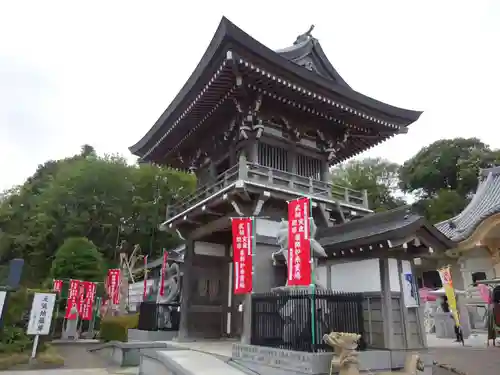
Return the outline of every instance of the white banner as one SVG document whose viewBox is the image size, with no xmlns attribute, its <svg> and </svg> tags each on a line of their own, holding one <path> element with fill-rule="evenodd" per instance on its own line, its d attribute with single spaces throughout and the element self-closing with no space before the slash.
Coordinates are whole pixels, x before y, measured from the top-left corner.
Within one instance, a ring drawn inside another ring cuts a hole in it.
<svg viewBox="0 0 500 375">
<path fill-rule="evenodd" d="M 28 335 L 49 335 L 50 329 L 54 307 L 56 299 L 56 294 L 52 293 L 35 293 L 33 300 L 27 332 Z"/>
<path fill-rule="evenodd" d="M 2 316 L 3 308 L 5 303 L 6 295 L 7 297 L 7 292 L 5 291 L 0 291 L 0 319 Z"/>
<path fill-rule="evenodd" d="M 419 301 L 418 290 L 416 286 L 415 281 L 411 272 L 406 272 L 401 275 L 403 288 L 404 299 L 405 307 L 409 308 L 418 307 L 419 305 Z"/>
</svg>

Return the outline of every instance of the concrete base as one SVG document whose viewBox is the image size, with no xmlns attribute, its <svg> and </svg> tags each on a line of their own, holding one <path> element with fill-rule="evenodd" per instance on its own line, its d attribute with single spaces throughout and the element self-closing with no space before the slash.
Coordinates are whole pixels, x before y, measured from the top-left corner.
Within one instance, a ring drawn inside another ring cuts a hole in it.
<svg viewBox="0 0 500 375">
<path fill-rule="evenodd" d="M 140 350 L 143 349 L 156 350 L 169 348 L 168 347 L 167 343 L 141 342 L 126 343 L 114 341 L 100 345 L 88 350 L 97 354 L 110 363 L 122 367 L 139 366 L 140 362 Z"/>
<path fill-rule="evenodd" d="M 132 342 L 139 341 L 143 342 L 154 341 L 170 341 L 177 337 L 179 331 L 147 331 L 135 329 L 128 329 L 128 342 Z"/>
<path fill-rule="evenodd" d="M 283 373 L 321 375 L 329 373 L 333 353 L 329 352 L 323 353 L 312 353 L 300 352 L 242 344 L 233 344 L 232 361 L 241 366 L 247 368 L 252 372 L 262 374 L 278 374 Z M 359 353 L 360 369 L 361 373 L 375 373 L 379 371 L 388 371 L 402 368 L 406 359 L 406 355 L 415 351 L 383 350 L 367 350 Z M 419 353 L 426 366 L 426 371 L 421 374 L 432 374 L 432 357 L 425 351 Z"/>
</svg>

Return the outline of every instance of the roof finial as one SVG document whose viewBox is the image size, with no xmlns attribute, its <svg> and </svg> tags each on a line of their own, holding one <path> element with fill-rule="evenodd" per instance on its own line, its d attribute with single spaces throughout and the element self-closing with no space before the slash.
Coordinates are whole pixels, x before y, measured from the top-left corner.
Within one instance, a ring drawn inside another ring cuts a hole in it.
<svg viewBox="0 0 500 375">
<path fill-rule="evenodd" d="M 312 36 L 311 34 L 315 26 L 313 25 L 311 25 L 308 31 L 302 34 L 297 37 L 295 43 L 294 41 L 294 45 L 302 43 L 312 38 Z"/>
</svg>

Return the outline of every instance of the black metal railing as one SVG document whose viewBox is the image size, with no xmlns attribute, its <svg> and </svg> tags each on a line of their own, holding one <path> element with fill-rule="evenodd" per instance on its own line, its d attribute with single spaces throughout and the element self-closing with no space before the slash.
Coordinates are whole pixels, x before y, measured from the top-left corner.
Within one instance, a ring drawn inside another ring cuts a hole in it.
<svg viewBox="0 0 500 375">
<path fill-rule="evenodd" d="M 155 331 L 161 330 L 166 331 L 178 331 L 180 320 L 180 303 L 168 303 L 158 304 L 154 302 L 141 302 L 139 309 L 139 313 L 138 330 Z"/>
<path fill-rule="evenodd" d="M 251 344 L 276 348 L 300 351 L 314 352 L 331 351 L 331 347 L 324 343 L 323 335 L 332 332 L 341 332 L 358 333 L 362 335 L 358 349 L 364 350 L 365 346 L 363 338 L 364 331 L 363 316 L 363 295 L 359 293 L 343 293 L 326 290 L 310 291 L 300 290 L 277 293 L 253 294 L 252 299 Z"/>
</svg>

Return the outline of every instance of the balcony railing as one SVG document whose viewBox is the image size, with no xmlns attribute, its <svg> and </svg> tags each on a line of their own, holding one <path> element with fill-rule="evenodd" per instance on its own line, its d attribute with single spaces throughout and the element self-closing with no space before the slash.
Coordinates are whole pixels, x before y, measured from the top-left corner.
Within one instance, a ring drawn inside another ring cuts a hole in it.
<svg viewBox="0 0 500 375">
<path fill-rule="evenodd" d="M 253 163 L 241 162 L 233 166 L 221 174 L 216 178 L 214 183 L 205 185 L 200 187 L 193 193 L 169 208 L 168 215 L 170 217 L 183 212 L 193 205 L 207 198 L 239 179 L 262 184 L 270 187 L 286 189 L 285 190 L 308 195 L 313 198 L 315 197 L 338 201 L 352 205 L 356 207 L 368 208 L 368 204 L 366 191 L 358 191 L 330 183 L 330 182 L 321 181 Z"/>
</svg>

